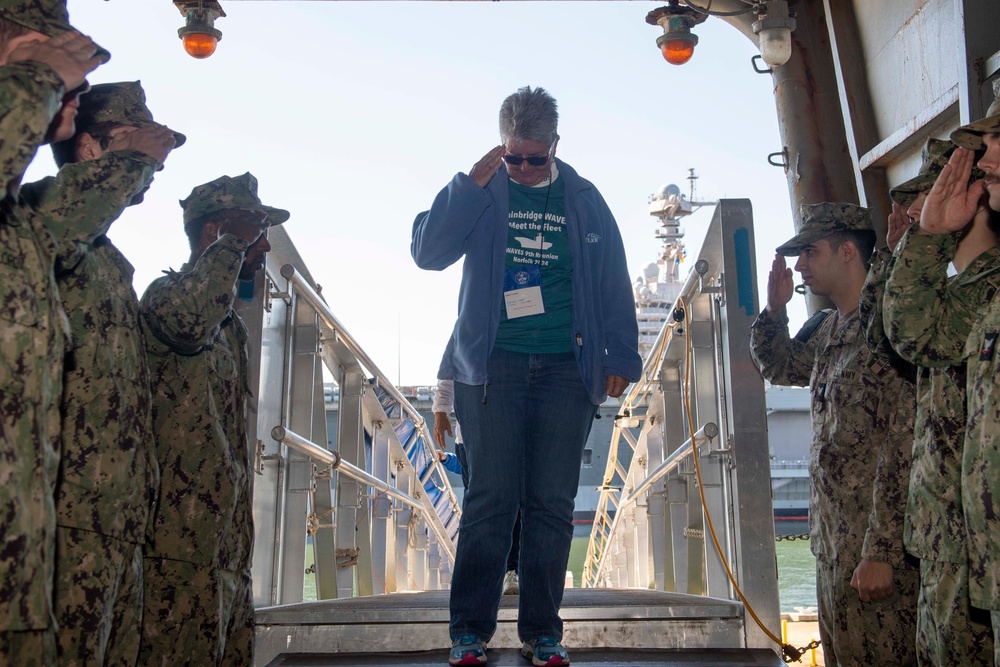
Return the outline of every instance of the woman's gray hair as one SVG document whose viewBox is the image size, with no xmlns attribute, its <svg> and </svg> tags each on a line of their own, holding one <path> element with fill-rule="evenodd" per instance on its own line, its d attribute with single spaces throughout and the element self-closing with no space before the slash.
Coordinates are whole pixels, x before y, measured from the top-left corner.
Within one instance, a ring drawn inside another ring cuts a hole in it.
<svg viewBox="0 0 1000 667">
<path fill-rule="evenodd" d="M 556 140 L 557 136 L 558 113 L 556 100 L 543 88 L 537 86 L 533 91 L 529 85 L 519 89 L 503 101 L 499 115 L 499 127 L 501 139 L 505 143 L 511 139 L 526 141 L 536 141 L 541 143 L 550 144 Z"/>
</svg>

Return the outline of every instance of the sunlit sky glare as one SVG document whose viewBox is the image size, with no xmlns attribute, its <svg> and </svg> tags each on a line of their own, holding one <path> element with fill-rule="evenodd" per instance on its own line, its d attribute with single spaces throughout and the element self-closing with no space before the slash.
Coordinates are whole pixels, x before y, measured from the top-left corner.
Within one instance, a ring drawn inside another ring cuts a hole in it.
<svg viewBox="0 0 1000 667">
<path fill-rule="evenodd" d="M 431 384 L 456 315 L 460 263 L 441 273 L 416 268 L 409 254 L 412 222 L 456 172 L 465 171 L 498 142 L 497 115 L 501 100 L 522 85 L 543 86 L 559 101 L 559 156 L 596 185 L 608 201 L 622 232 L 632 279 L 659 255 L 655 218 L 648 214 L 648 197 L 669 181 L 688 193 L 687 169 L 697 169 L 697 198 L 748 197 L 754 204 L 759 295 L 763 307 L 773 248 L 794 234 L 784 171 L 769 165 L 765 156 L 780 149 L 771 76 L 754 73 L 749 62 L 757 47 L 729 25 L 713 18 L 694 29 L 700 38 L 693 60 L 680 68 L 666 64 L 654 43 L 661 30 L 643 20 L 657 2 L 385 2 L 222 0 L 227 16 L 216 21 L 224 35 L 214 56 L 204 61 L 187 56 L 176 33 L 183 19 L 170 0 L 69 0 L 71 21 L 114 54 L 112 60 L 89 77 L 93 83 L 141 79 L 156 119 L 187 135 L 188 143 L 171 154 L 141 206 L 129 208 L 108 234 L 134 265 L 137 293 L 168 267 L 178 268 L 189 256 L 178 202 L 201 182 L 250 171 L 258 178 L 263 203 L 291 210 L 287 230 L 334 312 L 384 373 L 404 385 Z M 712 212 L 706 208 L 685 220 L 688 255 L 694 257 Z M 49 151 L 41 149 L 25 180 L 55 172 Z M 791 312 L 793 328 L 805 318 L 803 299 L 797 295 Z"/>
</svg>

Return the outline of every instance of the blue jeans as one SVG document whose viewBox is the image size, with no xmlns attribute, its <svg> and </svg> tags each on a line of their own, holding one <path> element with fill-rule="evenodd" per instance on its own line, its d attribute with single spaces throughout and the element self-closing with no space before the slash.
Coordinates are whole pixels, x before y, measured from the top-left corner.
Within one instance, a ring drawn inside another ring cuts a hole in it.
<svg viewBox="0 0 1000 667">
<path fill-rule="evenodd" d="M 494 634 L 514 522 L 521 509 L 518 634 L 523 642 L 543 636 L 561 637 L 563 625 L 558 613 L 562 600 L 565 574 L 573 532 L 573 513 L 583 451 L 597 408 L 590 401 L 573 354 L 527 354 L 494 349 L 488 367 L 489 384 L 476 386 L 455 383 L 455 408 L 464 436 L 470 479 L 464 503 L 450 598 L 450 632 L 452 639 L 470 633 L 487 642 Z"/>
<path fill-rule="evenodd" d="M 507 559 L 506 571 L 517 571 L 520 546 L 520 514 L 518 514 L 512 533 L 512 544 Z M 467 492 L 469 483 L 469 466 L 464 443 L 458 442 L 455 445 L 457 457 L 462 470 L 463 492 Z"/>
<path fill-rule="evenodd" d="M 467 491 L 469 483 L 468 462 L 464 442 L 460 443 L 456 441 L 455 445 L 456 455 L 462 470 L 461 474 L 463 486 L 463 491 Z"/>
</svg>

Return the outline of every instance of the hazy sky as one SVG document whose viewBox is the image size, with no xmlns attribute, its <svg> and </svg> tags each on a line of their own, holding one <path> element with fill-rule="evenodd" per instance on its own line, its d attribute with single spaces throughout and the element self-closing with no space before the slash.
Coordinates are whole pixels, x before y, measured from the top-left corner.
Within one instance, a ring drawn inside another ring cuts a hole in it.
<svg viewBox="0 0 1000 667">
<path fill-rule="evenodd" d="M 222 175 L 255 174 L 263 201 L 292 211 L 286 228 L 338 318 L 388 376 L 405 384 L 434 384 L 438 361 L 455 319 L 460 264 L 440 273 L 417 270 L 409 254 L 412 222 L 456 172 L 465 171 L 498 142 L 497 113 L 502 99 L 522 85 L 543 86 L 559 101 L 559 155 L 598 187 L 613 210 L 623 234 L 632 278 L 657 257 L 656 224 L 648 212 L 648 196 L 670 181 L 688 193 L 687 168 L 698 170 L 698 198 L 747 197 L 754 202 L 760 299 L 774 248 L 793 234 L 785 175 L 766 163 L 766 154 L 780 150 L 771 77 L 754 73 L 749 62 L 757 47 L 727 24 L 713 18 L 695 29 L 701 40 L 691 62 L 679 68 L 665 63 L 654 43 L 662 29 L 645 24 L 644 15 L 657 4 L 634 2 L 315 2 L 222 0 L 228 16 L 216 22 L 224 36 L 212 58 L 197 61 L 185 53 L 176 32 L 184 20 L 169 0 L 69 0 L 71 22 L 113 53 L 112 61 L 90 76 L 93 83 L 141 79 L 155 118 L 188 135 L 188 143 L 171 155 L 141 206 L 128 209 L 109 234 L 136 267 L 135 286 L 139 294 L 164 268 L 181 266 L 188 254 L 178 203 L 194 186 Z M 689 254 L 694 255 L 711 213 L 705 209 L 685 223 Z M 42 149 L 28 173 L 28 181 L 55 170 L 48 150 Z M 804 317 L 804 306 L 793 309 L 793 325 Z"/>
</svg>

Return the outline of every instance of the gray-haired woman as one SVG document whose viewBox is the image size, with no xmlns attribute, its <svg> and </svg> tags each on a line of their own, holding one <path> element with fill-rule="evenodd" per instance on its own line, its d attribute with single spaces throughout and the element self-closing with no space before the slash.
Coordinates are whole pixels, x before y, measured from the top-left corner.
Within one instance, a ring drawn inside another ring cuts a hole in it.
<svg viewBox="0 0 1000 667">
<path fill-rule="evenodd" d="M 573 531 L 572 518 L 583 450 L 599 403 L 620 393 L 642 373 L 633 297 L 619 230 L 611 212 L 596 188 L 554 155 L 558 143 L 556 102 L 544 89 L 524 87 L 504 100 L 500 112 L 501 144 L 488 153 L 466 174 L 460 173 L 438 194 L 430 210 L 416 217 L 410 251 L 420 268 L 442 270 L 465 256 L 458 317 L 438 378 L 455 379 L 455 408 L 465 436 L 470 475 L 451 590 L 451 665 L 473 665 L 487 662 L 486 643 L 494 633 L 513 524 L 520 508 L 522 522 L 518 629 L 523 655 L 539 666 L 569 665 L 569 656 L 561 644 L 562 622 L 558 614 Z"/>
</svg>

